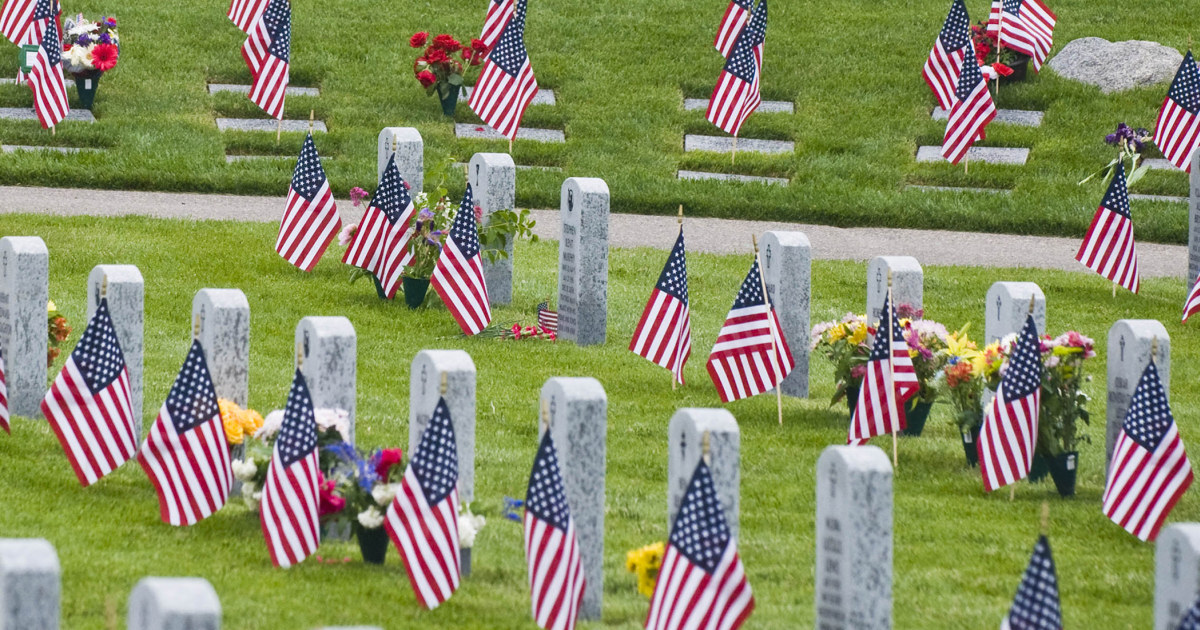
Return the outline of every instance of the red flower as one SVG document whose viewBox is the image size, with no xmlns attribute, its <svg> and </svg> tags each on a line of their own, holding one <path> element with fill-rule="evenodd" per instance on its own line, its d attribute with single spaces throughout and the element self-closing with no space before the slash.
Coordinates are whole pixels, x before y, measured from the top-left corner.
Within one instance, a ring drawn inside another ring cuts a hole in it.
<svg viewBox="0 0 1200 630">
<path fill-rule="evenodd" d="M 70 51 L 73 45 L 64 43 L 64 49 L 63 47 L 64 52 Z"/>
<path fill-rule="evenodd" d="M 345 505 L 345 499 L 334 494 L 334 490 L 336 483 L 332 480 L 326 480 L 321 472 L 318 471 L 319 505 L 318 511 L 320 516 L 337 513 L 344 509 Z"/>
<path fill-rule="evenodd" d="M 456 52 L 462 48 L 462 44 L 451 36 L 447 34 L 440 34 L 433 39 L 433 46 L 444 50 L 449 53 Z"/>
<path fill-rule="evenodd" d="M 119 53 L 117 47 L 112 44 L 98 44 L 92 50 L 93 65 L 97 71 L 104 72 L 113 68 L 117 63 Z"/>
<path fill-rule="evenodd" d="M 1001 63 L 994 63 L 991 68 L 1001 76 L 1010 76 L 1015 71 L 1010 67 Z"/>
<path fill-rule="evenodd" d="M 375 471 L 379 478 L 380 482 L 387 483 L 389 478 L 389 474 L 393 466 L 397 466 L 401 463 L 403 452 L 398 448 L 392 449 L 382 449 L 380 453 L 379 460 L 376 465 Z"/>
<path fill-rule="evenodd" d="M 427 88 L 436 83 L 436 76 L 430 71 L 427 70 L 417 73 L 416 77 L 423 87 Z"/>
<path fill-rule="evenodd" d="M 414 48 L 419 48 L 425 45 L 429 36 L 428 32 L 417 32 L 409 39 L 409 45 Z"/>
<path fill-rule="evenodd" d="M 483 214 L 483 210 L 481 206 L 475 204 L 474 209 L 474 213 L 476 222 L 481 222 Z"/>
<path fill-rule="evenodd" d="M 464 47 L 461 52 L 461 56 L 463 60 L 469 61 L 473 53 L 471 49 Z"/>
<path fill-rule="evenodd" d="M 448 60 L 448 56 L 444 50 L 432 46 L 426 50 L 424 57 L 430 64 L 445 62 Z"/>
<path fill-rule="evenodd" d="M 483 54 L 487 52 L 489 48 L 482 40 L 478 39 L 471 39 L 471 49 L 478 53 Z"/>
</svg>

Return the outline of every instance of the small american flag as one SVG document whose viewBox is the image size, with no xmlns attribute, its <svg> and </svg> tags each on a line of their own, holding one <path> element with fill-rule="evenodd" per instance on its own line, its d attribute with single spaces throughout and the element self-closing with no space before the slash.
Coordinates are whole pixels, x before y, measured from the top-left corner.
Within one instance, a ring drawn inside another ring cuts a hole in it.
<svg viewBox="0 0 1200 630">
<path fill-rule="evenodd" d="M 251 28 L 256 20 L 260 17 L 267 7 L 268 0 L 231 0 L 230 8 L 227 13 L 228 18 L 235 23 L 240 30 L 249 33 Z"/>
<path fill-rule="evenodd" d="M 630 346 L 630 350 L 652 362 L 671 371 L 678 383 L 683 383 L 683 370 L 691 352 L 691 332 L 685 244 L 682 228 L 635 330 Z"/>
<path fill-rule="evenodd" d="M 1037 331 L 1032 316 L 1027 316 L 1026 322 L 1018 338 L 995 396 L 986 411 L 977 446 L 980 465 L 985 490 L 991 491 L 1025 478 L 1029 472 L 1037 439 L 1042 369 Z"/>
<path fill-rule="evenodd" d="M 993 0 L 991 7 L 987 29 L 989 33 L 998 34 L 998 44 L 1031 57 L 1036 69 L 1040 69 L 1053 45 L 1053 33 L 1056 23 L 1056 15 L 1040 0 Z"/>
<path fill-rule="evenodd" d="M 100 303 L 76 346 L 41 403 L 41 411 L 55 433 L 80 483 L 85 486 L 91 485 L 133 456 L 137 448 L 137 438 L 132 407 L 128 372 L 110 314 L 106 297 Z"/>
<path fill-rule="evenodd" d="M 1167 400 L 1167 396 L 1152 357 L 1144 371 L 1135 391 L 1114 448 L 1103 502 L 1104 514 L 1142 541 L 1155 539 L 1166 517 L 1193 481 L 1193 472 Z"/>
<path fill-rule="evenodd" d="M 33 96 L 34 109 L 43 128 L 53 128 L 66 117 L 69 107 L 61 62 L 62 44 L 56 23 L 52 20 L 46 20 L 46 29 L 35 56 L 28 80 Z"/>
<path fill-rule="evenodd" d="M 386 512 L 385 527 L 391 540 L 399 550 L 418 601 L 428 609 L 435 608 L 451 596 L 460 584 L 460 564 L 457 514 L 458 504 L 458 464 L 455 438 L 449 410 L 444 399 L 439 400 L 405 472 L 401 487 Z"/>
<path fill-rule="evenodd" d="M 343 257 L 343 262 L 371 271 L 379 280 L 387 297 L 392 298 L 400 284 L 401 274 L 404 268 L 413 258 L 409 245 L 413 232 L 411 224 L 414 213 L 414 205 L 407 186 L 401 177 L 392 154 L 385 169 L 377 191 L 372 198 L 356 232 Z"/>
<path fill-rule="evenodd" d="M 517 0 L 512 17 L 505 26 L 496 46 L 489 52 L 475 86 L 471 91 L 468 103 L 471 109 L 485 122 L 511 140 L 515 139 L 524 112 L 536 94 L 538 85 L 531 67 L 524 41 L 524 34 L 528 0 Z"/>
<path fill-rule="evenodd" d="M 1055 566 L 1047 538 L 1043 535 L 1039 537 L 1031 558 L 1018 589 L 1011 609 L 1001 624 L 1001 630 L 1062 630 L 1062 617 Z"/>
<path fill-rule="evenodd" d="M 746 27 L 738 34 L 737 39 L 714 88 L 706 114 L 707 120 L 733 136 L 737 136 L 741 126 L 761 102 L 760 83 L 767 22 L 767 0 L 760 0 L 747 23 Z"/>
<path fill-rule="evenodd" d="M 287 197 L 287 204 L 276 243 L 275 250 L 290 263 L 305 271 L 312 270 L 341 226 L 341 220 L 310 132 L 305 141 L 297 163 Z"/>
<path fill-rule="evenodd" d="M 1170 87 L 1157 119 L 1154 139 L 1155 143 L 1170 162 L 1178 168 L 1190 172 L 1192 155 L 1200 144 L 1200 71 L 1190 49 L 1186 55 Z"/>
<path fill-rule="evenodd" d="M 181 370 L 139 452 L 138 462 L 157 489 L 162 522 L 177 526 L 195 524 L 218 510 L 226 503 L 232 484 L 232 472 L 229 453 L 216 393 L 200 342 L 194 340 Z"/>
<path fill-rule="evenodd" d="M 1176 630 L 1200 630 L 1200 599 L 1191 606 L 1185 615 L 1181 620 Z"/>
<path fill-rule="evenodd" d="M 524 517 L 525 549 L 532 602 L 532 616 L 540 629 L 566 630 L 574 627 L 585 587 L 585 579 L 581 564 L 579 545 L 573 520 L 568 506 L 555 447 L 550 433 L 547 429 L 542 438 L 529 480 Z"/>
<path fill-rule="evenodd" d="M 467 184 L 465 193 L 431 277 L 431 284 L 467 336 L 477 334 L 491 322 L 491 314 L 486 284 L 482 267 L 481 248 L 479 240 L 471 186 Z"/>
<path fill-rule="evenodd" d="M 847 444 L 860 445 L 870 438 L 903 430 L 906 426 L 904 403 L 918 392 L 919 385 L 910 355 L 910 349 L 891 302 L 890 290 L 883 308 L 883 317 L 878 326 L 873 346 L 866 365 L 866 370 L 850 426 Z"/>
<path fill-rule="evenodd" d="M 1200 276 L 1199 274 L 1185 302 L 1182 320 L 1184 323 L 1188 320 L 1190 316 L 1200 311 Z"/>
<path fill-rule="evenodd" d="M 290 60 L 290 29 L 291 13 L 290 4 L 285 0 L 273 0 L 267 9 L 255 24 L 243 47 L 243 54 L 252 71 L 253 81 L 249 94 L 250 100 L 260 107 L 268 114 L 277 119 L 283 119 L 286 91 L 289 84 Z"/>
<path fill-rule="evenodd" d="M 697 466 L 684 497 L 666 547 L 651 602 L 645 626 L 649 630 L 672 630 L 678 628 L 704 628 L 714 630 L 733 630 L 740 627 L 754 609 L 755 601 L 733 538 L 717 496 L 708 465 L 702 460 Z"/>
<path fill-rule="evenodd" d="M 261 525 L 273 563 L 284 568 L 297 564 L 315 552 L 320 542 L 318 515 L 318 481 L 319 467 L 317 443 L 317 427 L 312 399 L 301 371 L 297 368 L 287 400 L 282 423 L 269 465 L 261 499 Z"/>
<path fill-rule="evenodd" d="M 10 426 L 10 414 L 8 406 L 5 371 L 4 354 L 3 346 L 0 346 L 0 427 L 7 433 L 11 433 Z"/>
<path fill-rule="evenodd" d="M 57 0 L 7 0 L 0 12 L 0 31 L 14 44 L 20 46 L 40 43 L 50 18 L 55 17 L 55 27 L 61 29 L 57 18 L 62 11 Z"/>
<path fill-rule="evenodd" d="M 1077 253 L 1076 260 L 1106 278 L 1135 293 L 1139 290 L 1140 281 L 1138 272 L 1136 244 L 1134 238 L 1127 184 L 1123 163 L 1119 161 L 1107 192 L 1095 214 L 1086 236 Z"/>
<path fill-rule="evenodd" d="M 558 313 L 550 309 L 547 301 L 542 301 L 537 308 L 537 320 L 539 326 L 551 332 L 557 333 L 558 317 Z"/>
<path fill-rule="evenodd" d="M 252 77 L 257 77 L 267 57 L 270 53 L 271 33 L 277 24 L 285 18 L 290 22 L 290 5 L 288 0 L 269 0 L 264 11 L 252 22 L 250 29 L 246 31 L 248 36 L 242 47 L 241 52 Z"/>
<path fill-rule="evenodd" d="M 714 40 L 714 46 L 720 52 L 722 56 L 727 58 L 735 43 L 738 35 L 743 29 L 753 7 L 753 0 L 731 0 L 722 19 Z"/>
<path fill-rule="evenodd" d="M 942 156 L 955 165 L 963 159 L 974 141 L 984 139 L 986 126 L 993 120 L 996 114 L 996 108 L 973 53 L 963 63 L 955 94 L 956 100 L 950 109 L 942 149 Z"/>
<path fill-rule="evenodd" d="M 723 402 L 728 402 L 755 395 L 772 389 L 782 382 L 794 367 L 794 360 L 780 329 L 776 314 L 764 296 L 757 258 L 745 279 L 717 339 L 706 366 Z"/>
<path fill-rule="evenodd" d="M 948 111 L 952 108 L 957 99 L 955 93 L 964 60 L 972 51 L 970 36 L 968 13 L 963 0 L 954 0 L 944 24 L 923 68 L 923 76 L 936 98 L 940 107 Z"/>
<path fill-rule="evenodd" d="M 479 39 L 490 48 L 494 46 L 512 15 L 514 9 L 513 0 L 488 0 L 488 8 L 484 26 Z"/>
</svg>

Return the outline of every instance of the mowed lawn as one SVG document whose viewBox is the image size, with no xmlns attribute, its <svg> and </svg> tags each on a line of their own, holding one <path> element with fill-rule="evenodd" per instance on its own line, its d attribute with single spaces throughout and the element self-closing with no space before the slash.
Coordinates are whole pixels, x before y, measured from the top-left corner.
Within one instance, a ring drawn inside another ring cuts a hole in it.
<svg viewBox="0 0 1200 630">
<path fill-rule="evenodd" d="M 326 544 L 318 554 L 351 562 L 329 566 L 311 559 L 288 571 L 272 568 L 256 516 L 237 502 L 196 526 L 182 530 L 159 523 L 155 491 L 140 469 L 132 462 L 89 489 L 80 488 L 47 426 L 18 418 L 11 436 L 0 434 L 0 537 L 48 537 L 62 560 L 64 627 L 106 628 L 106 606 L 123 613 L 135 581 L 149 575 L 196 575 L 211 580 L 221 597 L 226 628 L 309 628 L 327 624 L 371 623 L 390 628 L 530 628 L 521 527 L 501 517 L 504 496 L 523 497 L 536 446 L 537 392 L 549 376 L 591 376 L 600 380 L 608 394 L 604 622 L 583 627 L 639 627 L 648 606 L 623 566 L 626 550 L 666 538 L 667 422 L 678 407 L 721 405 L 703 364 L 751 257 L 692 255 L 689 264 L 695 344 L 684 387 L 672 393 L 667 372 L 628 352 L 627 343 L 666 251 L 612 250 L 607 345 L 581 349 L 572 344 L 465 339 L 440 304 L 418 312 L 378 300 L 365 282 L 351 285 L 335 244 L 311 275 L 295 271 L 271 251 L 272 225 L 142 219 L 51 218 L 15 215 L 3 219 L 3 234 L 39 234 L 51 250 L 51 296 L 75 327 L 74 342 L 84 327 L 86 274 L 98 263 L 136 263 L 146 277 L 145 421 L 152 421 L 188 349 L 191 299 L 200 287 L 238 287 L 251 301 L 251 406 L 264 413 L 283 405 L 291 377 L 294 325 L 305 315 L 346 315 L 358 332 L 358 437 L 363 448 L 406 445 L 409 372 L 412 356 L 426 348 L 462 348 L 471 354 L 478 369 L 476 511 L 489 517 L 474 550 L 475 571 L 449 603 L 431 613 L 418 608 L 394 549 L 383 567 L 365 566 L 354 545 Z M 1040 505 L 1048 499 L 1067 628 L 1145 628 L 1152 616 L 1154 546 L 1134 539 L 1102 516 L 1105 338 L 1116 318 L 1159 318 L 1173 335 L 1172 400 L 1184 440 L 1200 454 L 1200 374 L 1194 360 L 1200 341 L 1176 322 L 1185 288 L 1177 280 L 1147 280 L 1140 296 L 1110 294 L 1110 285 L 1090 274 L 929 266 L 926 270 L 925 306 L 931 318 L 981 333 L 984 293 L 994 280 L 1036 280 L 1048 295 L 1050 331 L 1078 330 L 1096 339 L 1099 356 L 1089 364 L 1093 444 L 1083 446 L 1078 497 L 1060 500 L 1050 483 L 1018 485 L 1013 503 L 1007 491 L 984 495 L 977 470 L 968 469 L 947 407 L 938 405 L 923 437 L 901 439 L 895 489 L 895 627 L 900 628 L 993 628 L 1007 610 L 1038 532 Z M 757 602 L 750 628 L 806 628 L 813 623 L 815 464 L 823 448 L 844 442 L 849 418 L 843 404 L 828 408 L 832 370 L 819 358 L 812 360 L 812 399 L 784 401 L 784 426 L 776 424 L 775 399 L 766 395 L 728 405 L 742 429 L 740 547 Z M 517 247 L 514 306 L 496 311 L 499 321 L 533 321 L 536 303 L 554 291 L 557 245 L 542 243 Z M 864 264 L 818 261 L 814 266 L 812 319 L 821 321 L 864 309 Z M 1200 499 L 1194 489 L 1177 505 L 1171 521 L 1200 520 Z"/>
<path fill-rule="evenodd" d="M 795 114 L 754 114 L 742 129 L 741 137 L 793 140 L 797 150 L 787 155 L 740 154 L 734 167 L 728 155 L 683 152 L 684 133 L 720 134 L 699 111 L 683 111 L 682 98 L 707 98 L 724 62 L 710 44 L 727 1 L 530 0 L 526 42 L 539 83 L 556 91 L 558 105 L 530 107 L 525 126 L 565 130 L 565 146 L 518 140 L 514 157 L 519 164 L 558 167 L 564 171 L 520 171 L 517 200 L 522 207 L 553 207 L 564 176 L 603 177 L 612 188 L 614 211 L 666 214 L 684 202 L 692 215 L 1059 235 L 1082 235 L 1104 191 L 1098 182 L 1079 188 L 1075 183 L 1113 157 L 1101 138 L 1120 122 L 1151 128 L 1168 84 L 1107 96 L 1048 71 L 1024 84 L 999 89 L 1000 107 L 1046 111 L 1044 126 L 1034 129 L 994 124 L 983 145 L 1032 148 L 1026 167 L 972 164 L 969 175 L 951 164 L 915 164 L 917 146 L 940 144 L 945 124 L 928 118 L 934 101 L 919 72 L 951 4 L 947 0 L 871 3 L 849 0 L 782 2 L 771 4 L 762 90 L 764 98 L 794 102 Z M 216 117 L 266 117 L 241 94 L 208 95 L 207 82 L 251 82 L 238 50 L 245 36 L 225 17 L 226 2 L 187 3 L 140 0 L 86 0 L 67 3 L 66 12 L 117 15 L 123 40 L 121 64 L 100 81 L 95 126 L 65 123 L 54 137 L 31 122 L 0 121 L 0 139 L 6 144 L 105 147 L 103 154 L 21 153 L 0 158 L 0 183 L 284 195 L 293 161 L 225 163 L 225 154 L 297 155 L 303 135 L 292 132 L 277 145 L 273 133 L 218 133 Z M 416 126 L 425 138 L 427 164 L 450 154 L 464 161 L 477 151 L 507 151 L 504 141 L 460 141 L 434 98 L 427 98 L 412 77 L 408 37 L 417 30 L 448 31 L 463 39 L 479 35 L 487 2 L 432 3 L 407 0 L 383 6 L 347 0 L 293 2 L 292 84 L 321 88 L 321 97 L 289 97 L 286 117 L 305 120 L 311 111 L 330 128 L 317 142 L 336 193 L 343 197 L 352 186 L 374 187 L 377 133 L 385 126 Z M 1194 17 L 1187 3 L 1135 2 L 1100 4 L 1086 0 L 1055 0 L 1057 49 L 1079 36 L 1152 40 L 1183 49 Z M 1133 202 L 1137 236 L 1144 241 L 1186 242 L 1186 205 L 1159 202 Z M 677 181 L 678 169 L 726 172 L 791 178 L 789 187 Z M 1156 171 L 1135 186 L 1134 192 L 1187 195 L 1186 174 Z M 1013 189 L 1011 196 L 908 190 L 909 184 Z M 31 106 L 26 86 L 0 86 L 0 106 Z M 15 47 L 0 46 L 0 76 L 16 72 Z M 985 18 L 988 2 L 971 0 L 967 7 L 975 20 Z M 475 124 L 479 120 L 463 104 L 454 120 Z"/>
</svg>

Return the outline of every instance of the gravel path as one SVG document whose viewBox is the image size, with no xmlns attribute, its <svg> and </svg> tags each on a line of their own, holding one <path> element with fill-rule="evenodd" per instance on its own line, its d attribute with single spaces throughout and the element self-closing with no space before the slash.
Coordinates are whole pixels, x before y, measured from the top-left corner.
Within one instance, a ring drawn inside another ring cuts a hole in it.
<svg viewBox="0 0 1200 630">
<path fill-rule="evenodd" d="M 814 259 L 865 260 L 877 255 L 912 255 L 925 265 L 952 265 L 1043 268 L 1091 273 L 1073 259 L 1080 240 L 1073 238 L 984 234 L 961 232 L 875 228 L 840 228 L 792 223 L 697 218 L 685 220 L 688 250 L 722 254 L 748 252 L 752 235 L 769 230 L 792 230 L 805 232 L 812 244 Z M 267 222 L 279 221 L 283 208 L 283 196 L 267 197 L 0 186 L 0 213 L 31 213 L 104 216 L 139 215 L 163 218 L 232 220 Z M 610 221 L 610 238 L 613 246 L 668 248 L 674 243 L 675 217 L 613 214 Z M 1187 266 L 1186 246 L 1143 243 L 1138 245 L 1139 269 L 1143 277 L 1184 277 Z M 557 241 L 561 229 L 554 210 L 533 210 L 539 236 Z M 357 220 L 361 213 L 344 200 L 338 204 L 345 220 Z"/>
</svg>

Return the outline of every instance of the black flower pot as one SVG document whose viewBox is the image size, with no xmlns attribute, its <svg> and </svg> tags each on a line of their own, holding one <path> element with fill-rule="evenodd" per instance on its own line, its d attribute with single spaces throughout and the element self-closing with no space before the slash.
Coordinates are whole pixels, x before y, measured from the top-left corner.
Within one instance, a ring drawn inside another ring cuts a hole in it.
<svg viewBox="0 0 1200 630">
<path fill-rule="evenodd" d="M 1043 481 L 1048 475 L 1050 471 L 1050 461 L 1042 455 L 1035 453 L 1032 462 L 1028 478 L 1030 482 L 1037 483 Z"/>
<path fill-rule="evenodd" d="M 471 574 L 471 570 L 472 548 L 460 548 L 460 575 L 463 577 L 469 577 Z"/>
<path fill-rule="evenodd" d="M 81 107 L 85 109 L 92 110 L 95 97 L 98 86 L 98 82 L 102 72 L 94 70 L 88 72 L 80 73 L 74 75 L 78 95 Z"/>
<path fill-rule="evenodd" d="M 857 404 L 857 401 L 861 387 L 859 386 L 847 386 L 845 400 L 849 412 L 852 418 Z"/>
<path fill-rule="evenodd" d="M 374 564 L 383 564 L 388 550 L 389 538 L 384 527 L 369 529 L 359 526 L 356 529 L 356 536 L 364 562 Z"/>
<path fill-rule="evenodd" d="M 1031 57 L 1018 53 L 1016 58 L 1011 64 L 1007 64 L 1013 71 L 1011 75 L 998 77 L 1001 83 L 1013 83 L 1022 81 L 1026 79 L 1029 64 Z"/>
<path fill-rule="evenodd" d="M 447 117 L 453 117 L 455 113 L 461 87 L 460 85 L 455 85 L 447 84 L 448 93 L 444 96 L 439 88 L 438 93 L 440 99 L 443 112 Z"/>
<path fill-rule="evenodd" d="M 379 279 L 372 273 L 371 277 L 379 299 L 385 300 L 390 299 L 384 289 Z"/>
<path fill-rule="evenodd" d="M 900 435 L 914 437 L 921 436 L 933 404 L 930 402 L 919 402 L 914 398 L 909 400 L 906 404 L 905 412 L 906 416 L 906 428 L 900 432 Z"/>
<path fill-rule="evenodd" d="M 1078 451 L 1060 453 L 1049 461 L 1049 472 L 1061 497 L 1071 497 L 1075 495 L 1078 461 Z"/>
<path fill-rule="evenodd" d="M 430 282 L 429 278 L 412 278 L 405 276 L 402 278 L 405 302 L 410 309 L 417 309 L 424 303 Z"/>
<path fill-rule="evenodd" d="M 979 457 L 978 444 L 980 432 L 980 427 L 976 426 L 968 432 L 961 433 L 961 438 L 965 456 L 969 467 L 977 467 L 979 462 Z"/>
</svg>

